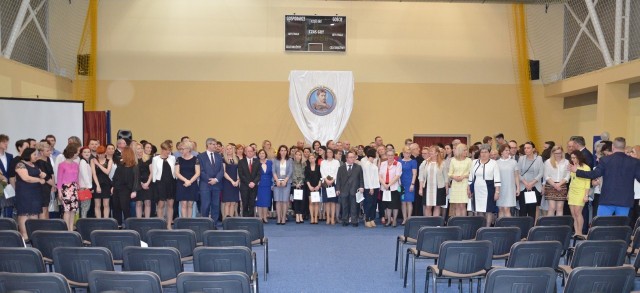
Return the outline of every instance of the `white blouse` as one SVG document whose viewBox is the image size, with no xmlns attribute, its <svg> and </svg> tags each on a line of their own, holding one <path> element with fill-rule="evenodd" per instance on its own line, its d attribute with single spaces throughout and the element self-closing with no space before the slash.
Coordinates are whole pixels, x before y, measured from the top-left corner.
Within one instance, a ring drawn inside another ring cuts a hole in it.
<svg viewBox="0 0 640 293">
<path fill-rule="evenodd" d="M 81 159 L 79 165 L 79 177 L 78 179 L 79 187 L 88 189 L 92 188 L 92 172 L 90 164 L 85 161 L 87 160 Z"/>
<path fill-rule="evenodd" d="M 329 177 L 327 176 L 331 176 L 334 181 L 337 177 L 337 173 L 340 166 L 340 162 L 336 159 L 332 159 L 331 161 L 327 160 L 323 160 L 320 165 L 320 172 L 323 179 Z"/>
<path fill-rule="evenodd" d="M 556 169 L 551 164 L 551 160 L 546 160 L 544 164 L 544 174 L 543 178 L 547 181 L 554 182 L 561 182 L 563 179 L 566 182 L 568 182 L 570 178 L 570 173 L 567 168 L 569 161 L 563 158 L 562 160 L 556 163 Z"/>
<path fill-rule="evenodd" d="M 155 182 L 161 179 L 162 178 L 163 162 L 164 160 L 159 156 L 155 156 L 152 160 L 152 181 Z M 175 179 L 176 178 L 175 173 L 175 169 L 176 159 L 173 155 L 169 155 L 166 159 L 171 168 L 172 173 L 172 177 Z M 114 166 L 115 168 L 115 163 Z"/>
<path fill-rule="evenodd" d="M 491 159 L 485 164 L 480 163 L 479 159 L 475 159 L 472 164 L 472 170 L 469 175 L 469 184 L 472 184 L 474 176 L 476 176 L 476 180 L 494 180 L 494 186 L 497 187 L 501 186 L 500 179 L 500 171 L 496 161 Z"/>
<path fill-rule="evenodd" d="M 380 188 L 380 184 L 378 174 L 378 168 L 375 163 L 371 163 L 367 158 L 363 158 L 360 164 L 363 170 L 363 174 L 364 186 L 365 189 L 376 189 Z"/>
</svg>

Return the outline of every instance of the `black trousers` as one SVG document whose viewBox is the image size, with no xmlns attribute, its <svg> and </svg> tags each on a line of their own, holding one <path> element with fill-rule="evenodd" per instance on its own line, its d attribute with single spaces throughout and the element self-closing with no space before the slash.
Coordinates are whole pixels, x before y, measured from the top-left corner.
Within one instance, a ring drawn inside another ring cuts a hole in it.
<svg viewBox="0 0 640 293">
<path fill-rule="evenodd" d="M 249 188 L 246 185 L 245 188 L 241 188 L 240 190 L 242 205 L 242 213 L 243 217 L 255 217 L 255 211 L 257 191 L 257 185 L 253 188 Z"/>
<path fill-rule="evenodd" d="M 536 203 L 526 204 L 525 202 L 525 198 L 524 193 L 526 190 L 521 191 L 519 196 L 518 199 L 520 208 L 519 215 L 520 216 L 522 217 L 527 216 L 533 217 L 535 220 L 536 214 L 536 207 L 540 205 L 541 199 L 541 194 L 535 187 L 531 190 L 534 191 L 536 195 Z"/>
<path fill-rule="evenodd" d="M 131 216 L 130 204 L 131 200 L 131 192 L 126 190 L 119 191 L 115 190 L 112 198 L 113 202 L 113 216 L 121 227 L 123 221 Z"/>
</svg>

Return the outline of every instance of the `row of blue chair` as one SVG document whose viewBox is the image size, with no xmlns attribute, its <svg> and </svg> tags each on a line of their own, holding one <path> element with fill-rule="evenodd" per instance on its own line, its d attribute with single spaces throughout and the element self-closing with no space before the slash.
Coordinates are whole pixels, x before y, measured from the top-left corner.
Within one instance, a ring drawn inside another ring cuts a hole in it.
<svg viewBox="0 0 640 293">
<path fill-rule="evenodd" d="M 143 293 L 155 293 L 163 291 L 159 275 L 152 272 L 118 272 L 94 270 L 88 274 L 89 292 L 120 292 Z M 251 292 L 250 279 L 248 275 L 242 272 L 200 273 L 185 272 L 178 275 L 176 285 L 178 293 L 197 292 L 230 292 L 247 293 Z M 0 287 L 7 292 L 33 292 L 66 293 L 72 292 L 69 283 L 63 275 L 56 273 L 8 273 L 0 272 Z"/>
</svg>

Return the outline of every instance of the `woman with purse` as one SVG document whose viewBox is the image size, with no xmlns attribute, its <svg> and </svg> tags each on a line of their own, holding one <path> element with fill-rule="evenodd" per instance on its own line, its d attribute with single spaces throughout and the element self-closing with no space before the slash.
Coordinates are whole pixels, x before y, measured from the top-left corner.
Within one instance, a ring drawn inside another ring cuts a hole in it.
<svg viewBox="0 0 640 293">
<path fill-rule="evenodd" d="M 92 169 L 90 164 L 91 156 L 91 150 L 87 147 L 83 147 L 80 151 L 79 174 L 78 182 L 79 184 L 78 199 L 80 202 L 81 218 L 86 218 L 91 205 L 92 193 Z"/>
<path fill-rule="evenodd" d="M 319 211 L 320 207 L 320 198 L 319 193 L 321 189 L 321 182 L 322 176 L 320 171 L 320 167 L 316 163 L 317 156 L 316 153 L 310 153 L 308 159 L 308 163 L 305 167 L 304 175 L 305 181 L 309 191 L 309 206 L 311 219 L 310 220 L 310 224 L 318 224 Z M 312 197 L 312 193 L 318 194 L 317 201 L 315 201 L 310 197 Z"/>
<path fill-rule="evenodd" d="M 73 229 L 75 214 L 79 207 L 78 194 L 79 164 L 75 162 L 75 161 L 78 156 L 78 152 L 80 145 L 71 142 L 64 150 L 63 153 L 65 160 L 58 164 L 57 177 L 57 182 L 58 196 L 59 200 L 63 202 L 64 212 L 63 217 L 69 231 L 73 231 Z"/>
<path fill-rule="evenodd" d="M 383 192 L 383 196 L 382 200 L 387 203 L 385 212 L 387 221 L 385 226 L 393 225 L 394 229 L 397 225 L 397 218 L 401 203 L 400 200 L 400 193 L 398 190 L 400 186 L 400 178 L 402 174 L 402 166 L 395 159 L 395 154 L 392 150 L 388 150 L 386 153 L 387 160 L 381 163 L 379 170 L 379 180 L 381 184 L 381 188 Z M 388 195 L 385 197 L 385 192 Z"/>
</svg>

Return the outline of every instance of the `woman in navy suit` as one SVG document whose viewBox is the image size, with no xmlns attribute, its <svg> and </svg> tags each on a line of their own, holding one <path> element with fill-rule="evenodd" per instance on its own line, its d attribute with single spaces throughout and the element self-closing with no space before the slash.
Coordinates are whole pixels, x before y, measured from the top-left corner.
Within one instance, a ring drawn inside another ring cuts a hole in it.
<svg viewBox="0 0 640 293">
<path fill-rule="evenodd" d="M 272 170 L 272 161 L 267 159 L 267 155 L 266 150 L 262 149 L 258 151 L 258 156 L 260 164 L 260 180 L 258 184 L 257 197 L 256 202 L 256 206 L 258 209 L 258 217 L 265 223 L 267 223 L 268 213 L 268 209 L 271 204 L 272 198 L 273 179 Z"/>
</svg>

